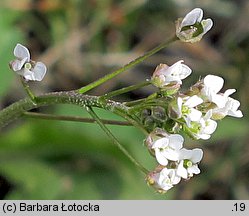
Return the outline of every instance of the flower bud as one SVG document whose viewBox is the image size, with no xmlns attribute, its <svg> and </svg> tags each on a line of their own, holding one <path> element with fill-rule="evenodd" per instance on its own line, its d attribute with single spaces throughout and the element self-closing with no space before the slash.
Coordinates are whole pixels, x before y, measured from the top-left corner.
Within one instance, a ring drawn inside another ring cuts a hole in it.
<svg viewBox="0 0 249 216">
<path fill-rule="evenodd" d="M 155 106 L 157 107 L 153 107 L 152 110 L 152 117 L 153 117 L 159 121 L 162 122 L 166 120 L 167 119 L 166 112 L 164 108 L 159 106 Z"/>
</svg>

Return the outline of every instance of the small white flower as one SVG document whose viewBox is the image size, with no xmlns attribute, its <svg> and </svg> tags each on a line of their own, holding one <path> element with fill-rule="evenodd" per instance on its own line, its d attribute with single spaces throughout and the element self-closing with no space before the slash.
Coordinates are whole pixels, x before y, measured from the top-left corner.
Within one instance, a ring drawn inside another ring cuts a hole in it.
<svg viewBox="0 0 249 216">
<path fill-rule="evenodd" d="M 217 122 L 211 119 L 212 115 L 212 110 L 209 110 L 205 115 L 205 116 L 201 118 L 199 122 L 195 122 L 191 124 L 190 128 L 190 132 L 191 130 L 193 136 L 197 139 L 201 139 L 206 140 L 210 138 L 212 133 L 216 130 L 217 126 Z"/>
<path fill-rule="evenodd" d="M 152 149 L 154 149 L 156 158 L 159 164 L 166 166 L 168 164 L 168 160 L 175 161 L 179 160 L 179 151 L 183 146 L 184 139 L 181 135 L 177 134 L 172 134 L 167 136 L 166 136 L 155 141 L 153 145 L 152 144 Z"/>
<path fill-rule="evenodd" d="M 221 119 L 228 115 L 229 116 L 231 116 L 239 118 L 243 117 L 243 115 L 241 111 L 239 110 L 238 109 L 240 105 L 240 103 L 239 101 L 234 99 L 230 97 L 228 97 L 226 101 L 225 106 L 222 108 L 217 108 L 213 109 L 213 113 L 212 117 L 215 119 Z"/>
<path fill-rule="evenodd" d="M 183 98 L 179 97 L 177 99 L 178 112 L 182 115 L 179 117 L 183 117 L 185 120 L 187 125 L 190 126 L 192 121 L 199 121 L 203 113 L 193 107 L 195 107 L 201 104 L 203 101 L 201 98 L 196 95 L 192 96 Z"/>
<path fill-rule="evenodd" d="M 242 112 L 238 109 L 240 105 L 240 102 L 230 97 L 229 96 L 235 92 L 237 91 L 234 89 L 229 89 L 227 90 L 223 93 L 219 93 L 223 86 L 224 82 L 223 78 L 213 75 L 207 75 L 203 80 L 203 87 L 201 90 L 201 96 L 205 99 L 203 100 L 208 101 L 214 103 L 217 107 L 213 109 L 213 113 L 212 118 L 217 119 L 221 119 L 228 115 L 230 116 L 237 117 L 239 118 L 243 116 Z"/>
<path fill-rule="evenodd" d="M 185 61 L 181 60 L 170 66 L 165 65 L 167 64 L 160 64 L 155 70 L 152 77 L 152 82 L 153 80 L 154 85 L 160 88 L 164 87 L 168 85 L 173 85 L 177 84 L 181 85 L 182 83 L 181 79 L 182 80 L 184 79 L 191 74 L 192 70 L 186 65 L 182 63 Z"/>
<path fill-rule="evenodd" d="M 180 150 L 180 161 L 176 171 L 177 175 L 185 179 L 189 178 L 193 176 L 193 174 L 198 174 L 200 173 L 200 169 L 199 169 L 197 164 L 200 162 L 203 156 L 203 152 L 202 150 L 197 148 L 192 150 L 188 150 L 184 148 Z"/>
<path fill-rule="evenodd" d="M 199 8 L 196 8 L 191 11 L 182 19 L 178 19 L 176 22 L 176 34 L 179 39 L 184 42 L 189 42 L 193 43 L 195 42 L 200 41 L 203 35 L 210 30 L 213 25 L 213 20 L 209 19 L 202 20 L 203 16 L 203 10 Z"/>
<path fill-rule="evenodd" d="M 226 98 L 219 94 L 218 94 L 219 92 L 222 88 L 224 84 L 224 79 L 218 76 L 212 75 L 207 75 L 203 80 L 203 84 L 204 84 L 203 88 L 201 90 L 201 94 L 204 98 L 204 99 L 214 103 L 219 107 L 223 107 L 226 101 Z"/>
<path fill-rule="evenodd" d="M 13 71 L 22 76 L 27 80 L 37 81 L 41 81 L 45 75 L 46 73 L 47 68 L 46 67 L 42 62 L 35 62 L 30 59 L 30 54 L 28 49 L 24 46 L 18 43 L 15 47 L 14 50 L 14 55 L 16 58 L 16 59 L 10 62 L 10 66 Z"/>
<path fill-rule="evenodd" d="M 164 190 L 164 191 L 168 191 L 170 189 L 175 185 L 179 183 L 181 179 L 180 177 L 176 175 L 176 171 L 177 170 L 173 169 L 164 168 L 159 174 L 158 180 L 157 183 L 159 187 L 160 188 Z"/>
</svg>

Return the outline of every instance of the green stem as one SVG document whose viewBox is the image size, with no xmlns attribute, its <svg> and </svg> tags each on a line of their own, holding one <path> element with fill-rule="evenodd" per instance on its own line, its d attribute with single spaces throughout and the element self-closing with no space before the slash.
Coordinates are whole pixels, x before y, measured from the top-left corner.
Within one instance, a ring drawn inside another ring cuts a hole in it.
<svg viewBox="0 0 249 216">
<path fill-rule="evenodd" d="M 20 77 L 21 82 L 23 87 L 27 94 L 33 102 L 34 103 L 36 103 L 35 96 L 32 92 L 26 80 L 25 81 L 23 77 Z"/>
<path fill-rule="evenodd" d="M 146 80 L 146 81 L 133 85 L 119 89 L 108 93 L 100 97 L 102 98 L 102 97 L 106 99 L 109 98 L 122 94 L 132 91 L 136 89 L 137 89 L 147 86 L 151 84 L 150 80 Z"/>
<path fill-rule="evenodd" d="M 23 116 L 31 118 L 39 119 L 52 120 L 69 121 L 77 122 L 94 123 L 96 122 L 96 120 L 88 118 L 85 118 L 77 116 L 71 116 L 59 115 L 47 114 L 32 112 L 25 112 L 23 115 Z M 102 119 L 101 121 L 105 124 L 115 125 L 122 126 L 132 126 L 132 124 L 128 122 L 124 121 L 110 120 Z"/>
<path fill-rule="evenodd" d="M 70 91 L 66 92 L 58 92 L 50 93 L 39 96 L 36 97 L 36 104 L 30 98 L 26 98 L 16 102 L 12 104 L 4 109 L 0 111 L 0 129 L 15 120 L 23 116 L 25 112 L 29 111 L 35 108 L 38 108 L 44 106 L 48 106 L 58 104 L 69 104 L 76 105 L 82 107 L 89 107 L 87 106 L 102 108 L 113 113 L 118 115 L 124 118 L 133 125 L 137 127 L 143 131 L 146 135 L 146 131 L 141 124 L 140 126 L 139 120 L 134 120 L 133 117 L 128 114 L 129 107 L 126 106 L 122 103 L 117 102 L 110 100 L 100 100 L 100 97 L 80 94 L 74 91 Z"/>
<path fill-rule="evenodd" d="M 113 142 L 130 160 L 130 161 L 138 167 L 143 173 L 147 174 L 150 172 L 145 168 L 133 157 L 130 154 L 123 146 L 124 145 L 121 145 L 117 139 L 105 125 L 92 109 L 91 107 L 88 107 L 87 110 L 89 113 L 96 121 L 99 125 L 101 128 Z"/>
<path fill-rule="evenodd" d="M 171 43 L 179 39 L 175 36 L 174 37 L 163 43 L 139 57 L 122 67 L 115 71 L 109 74 L 108 74 L 101 78 L 77 90 L 78 92 L 82 94 L 94 88 L 111 79 L 115 77 L 121 73 L 135 66 L 143 61 L 152 55 L 156 53 L 166 47 Z"/>
</svg>

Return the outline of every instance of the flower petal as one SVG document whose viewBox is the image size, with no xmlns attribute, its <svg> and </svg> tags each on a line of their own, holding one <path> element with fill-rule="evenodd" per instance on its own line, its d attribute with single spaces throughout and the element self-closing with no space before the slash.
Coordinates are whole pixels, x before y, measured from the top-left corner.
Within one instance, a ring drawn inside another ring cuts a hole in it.
<svg viewBox="0 0 249 216">
<path fill-rule="evenodd" d="M 202 20 L 201 23 L 203 27 L 203 33 L 200 35 L 203 35 L 211 29 L 213 25 L 213 23 L 212 19 L 208 18 L 210 19 Z"/>
<path fill-rule="evenodd" d="M 217 93 L 222 89 L 224 82 L 223 78 L 213 75 L 207 75 L 204 79 L 203 81 L 205 86 L 213 90 L 214 93 Z"/>
<path fill-rule="evenodd" d="M 10 66 L 12 70 L 16 72 L 17 71 L 21 70 L 25 63 L 27 59 L 28 58 L 23 58 L 25 59 L 19 60 L 17 59 L 11 62 L 10 61 Z"/>
<path fill-rule="evenodd" d="M 211 134 L 216 130 L 217 126 L 217 122 L 213 120 L 210 119 L 206 121 L 205 129 L 204 127 L 203 133 L 207 134 Z"/>
<path fill-rule="evenodd" d="M 197 165 L 194 165 L 188 168 L 187 169 L 188 172 L 190 176 L 193 176 L 193 174 L 199 174 L 200 172 L 200 170 Z"/>
<path fill-rule="evenodd" d="M 194 163 L 196 163 L 200 162 L 203 156 L 203 152 L 202 149 L 196 148 L 192 150 L 192 156 L 190 160 Z"/>
<path fill-rule="evenodd" d="M 188 177 L 188 174 L 187 169 L 184 168 L 183 163 L 184 162 L 182 159 L 178 166 L 176 172 L 177 175 L 185 179 L 189 178 Z"/>
<path fill-rule="evenodd" d="M 160 148 L 164 148 L 168 147 L 169 143 L 169 138 L 168 137 L 164 137 L 162 138 L 161 138 L 155 141 L 152 147 L 153 149 Z"/>
<path fill-rule="evenodd" d="M 44 77 L 46 73 L 47 69 L 45 65 L 46 64 L 44 64 L 41 62 L 37 62 L 34 67 L 32 71 L 34 72 L 34 77 L 35 79 L 33 80 L 40 81 L 44 78 Z"/>
<path fill-rule="evenodd" d="M 169 136 L 169 146 L 175 149 L 176 150 L 177 150 L 181 149 L 183 145 L 184 139 L 181 135 L 177 134 L 173 134 Z"/>
<path fill-rule="evenodd" d="M 35 81 L 33 80 L 35 80 L 34 73 L 31 71 L 25 68 L 22 69 L 18 71 L 16 71 L 16 73 L 22 76 L 27 80 Z"/>
<path fill-rule="evenodd" d="M 196 23 L 197 22 L 201 22 L 203 16 L 203 12 L 202 9 L 198 8 L 196 8 L 194 9 L 187 14 L 182 21 L 181 26 L 182 27 L 192 25 Z"/>
<path fill-rule="evenodd" d="M 189 120 L 192 121 L 199 121 L 201 118 L 202 114 L 203 113 L 198 110 L 193 108 L 192 109 L 191 107 L 190 112 L 188 115 Z"/>
<path fill-rule="evenodd" d="M 29 62 L 30 60 L 30 54 L 28 49 L 24 46 L 18 43 L 15 47 L 14 50 L 14 54 L 17 58 L 21 60 L 25 58 L 27 59 L 25 60 Z"/>
<path fill-rule="evenodd" d="M 189 149 L 182 148 L 180 151 L 180 160 L 186 159 L 190 159 L 192 156 L 192 150 L 187 150 Z"/>
<path fill-rule="evenodd" d="M 160 164 L 164 166 L 166 166 L 168 163 L 167 157 L 166 159 L 162 154 L 162 153 L 159 149 L 155 149 L 155 155 L 158 162 Z"/>
<path fill-rule="evenodd" d="M 166 150 L 162 150 L 161 153 L 163 157 L 169 160 L 174 161 L 178 161 L 180 157 L 180 152 L 176 150 L 170 149 L 164 149 Z"/>
<path fill-rule="evenodd" d="M 189 97 L 185 103 L 184 104 L 184 105 L 192 108 L 202 103 L 203 101 L 203 99 L 202 99 L 196 95 Z"/>
</svg>

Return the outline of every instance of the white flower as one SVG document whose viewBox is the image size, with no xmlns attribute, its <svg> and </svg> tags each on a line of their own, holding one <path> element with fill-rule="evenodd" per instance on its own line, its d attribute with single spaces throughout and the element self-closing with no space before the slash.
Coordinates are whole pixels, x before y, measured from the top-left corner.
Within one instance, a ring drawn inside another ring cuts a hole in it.
<svg viewBox="0 0 249 216">
<path fill-rule="evenodd" d="M 176 175 L 176 171 L 177 170 L 173 169 L 164 168 L 159 174 L 158 180 L 157 183 L 159 187 L 160 188 L 164 190 L 164 191 L 168 191 L 170 189 L 175 185 L 179 183 L 181 179 L 180 177 Z"/>
<path fill-rule="evenodd" d="M 201 90 L 201 95 L 206 101 L 213 102 L 217 107 L 213 109 L 213 113 L 212 117 L 215 119 L 221 119 L 225 117 L 227 115 L 240 118 L 240 117 L 244 117 L 243 116 L 242 112 L 238 109 L 240 105 L 240 102 L 230 97 L 229 96 L 235 92 L 237 91 L 234 89 L 229 89 L 227 90 L 223 93 L 219 93 L 223 86 L 224 82 L 223 78 L 213 75 L 207 75 L 203 80 L 203 87 Z"/>
<path fill-rule="evenodd" d="M 192 121 L 199 121 L 203 113 L 193 107 L 195 107 L 203 102 L 203 100 L 199 97 L 197 95 L 193 95 L 195 96 L 187 97 L 183 98 L 179 97 L 177 99 L 178 112 L 182 115 L 179 116 L 182 117 L 185 119 L 187 125 L 190 126 Z"/>
<path fill-rule="evenodd" d="M 201 90 L 201 95 L 204 96 L 204 99 L 214 103 L 219 107 L 223 107 L 225 105 L 226 99 L 226 98 L 219 94 L 218 94 L 219 92 L 222 88 L 224 84 L 224 80 L 221 77 L 213 75 L 207 75 L 203 80 L 203 84 L 204 84 L 203 88 Z M 228 91 L 233 94 L 232 89 Z"/>
<path fill-rule="evenodd" d="M 156 158 L 159 164 L 166 166 L 168 164 L 168 160 L 175 161 L 179 160 L 179 151 L 183 146 L 184 139 L 181 135 L 177 134 L 172 134 L 167 136 L 166 136 L 155 141 L 153 145 L 152 144 L 152 149 L 154 149 Z"/>
<path fill-rule="evenodd" d="M 14 55 L 16 58 L 16 59 L 10 62 L 10 66 L 13 71 L 22 76 L 27 80 L 37 81 L 41 81 L 45 75 L 46 73 L 47 68 L 46 67 L 42 62 L 35 62 L 30 59 L 30 54 L 28 49 L 24 46 L 20 44 L 17 44 L 14 49 Z"/>
<path fill-rule="evenodd" d="M 239 101 L 234 99 L 230 97 L 228 97 L 224 107 L 222 108 L 217 108 L 213 109 L 213 113 L 212 117 L 215 119 L 221 119 L 228 115 L 229 116 L 231 116 L 239 118 L 243 117 L 243 115 L 241 111 L 239 110 L 238 109 L 240 105 L 240 103 Z"/>
<path fill-rule="evenodd" d="M 201 40 L 202 36 L 207 32 L 210 30 L 213 25 L 213 21 L 210 19 L 202 20 L 203 16 L 203 10 L 199 8 L 196 8 L 191 11 L 182 19 L 178 19 L 176 22 L 176 34 L 179 39 L 184 42 L 189 42 L 193 43 Z"/>
<path fill-rule="evenodd" d="M 191 74 L 192 70 L 186 65 L 182 63 L 185 61 L 181 60 L 170 66 L 165 65 L 167 64 L 160 64 L 155 70 L 152 77 L 152 80 L 155 86 L 161 88 L 168 85 L 175 84 L 182 84 L 182 80 L 184 79 Z"/>
<path fill-rule="evenodd" d="M 197 164 L 200 162 L 203 156 L 203 152 L 202 150 L 197 148 L 192 150 L 188 150 L 184 148 L 180 150 L 180 161 L 176 171 L 177 175 L 185 179 L 189 178 L 193 176 L 193 174 L 198 174 L 200 173 L 200 169 L 199 169 Z"/>
<path fill-rule="evenodd" d="M 197 122 L 191 123 L 190 130 L 191 131 L 193 136 L 197 139 L 202 139 L 206 140 L 210 138 L 212 133 L 216 130 L 217 126 L 217 122 L 211 119 L 212 115 L 212 110 L 209 110 L 205 115 L 205 116 L 201 118 L 199 122 Z"/>
</svg>

